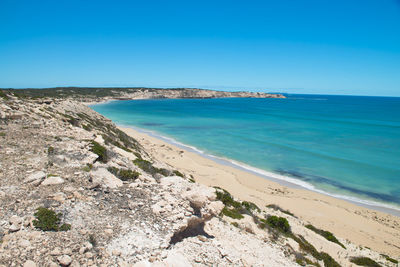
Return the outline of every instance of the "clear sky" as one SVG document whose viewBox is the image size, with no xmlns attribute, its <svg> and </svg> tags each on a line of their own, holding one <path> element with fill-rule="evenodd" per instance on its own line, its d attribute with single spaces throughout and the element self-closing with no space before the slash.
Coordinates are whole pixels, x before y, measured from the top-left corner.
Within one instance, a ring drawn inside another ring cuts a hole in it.
<svg viewBox="0 0 400 267">
<path fill-rule="evenodd" d="M 192 87 L 238 90 L 275 91 L 293 93 L 310 93 L 400 96 L 400 0 L 266 0 L 260 1 L 212 0 L 193 1 L 153 0 L 130 1 L 52 0 L 48 1 L 0 0 L 0 87 L 107 86 Z"/>
</svg>

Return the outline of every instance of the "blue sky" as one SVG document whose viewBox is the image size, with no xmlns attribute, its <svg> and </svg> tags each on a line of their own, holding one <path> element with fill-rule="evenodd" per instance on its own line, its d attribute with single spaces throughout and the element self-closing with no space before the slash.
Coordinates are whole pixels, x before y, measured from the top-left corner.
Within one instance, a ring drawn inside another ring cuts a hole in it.
<svg viewBox="0 0 400 267">
<path fill-rule="evenodd" d="M 292 93 L 310 93 L 400 96 L 400 0 L 329 0 L 221 1 L 143 1 L 78 1 L 72 0 L 30 1 L 0 0 L 0 87 L 109 86 L 195 87 L 231 90 L 278 91 Z"/>
</svg>

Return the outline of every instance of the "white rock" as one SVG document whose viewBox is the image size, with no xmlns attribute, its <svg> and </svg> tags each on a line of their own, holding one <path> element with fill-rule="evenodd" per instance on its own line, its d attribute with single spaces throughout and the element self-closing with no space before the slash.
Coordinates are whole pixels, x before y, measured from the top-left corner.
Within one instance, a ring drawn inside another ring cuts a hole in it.
<svg viewBox="0 0 400 267">
<path fill-rule="evenodd" d="M 24 247 L 25 248 L 30 246 L 31 244 L 28 240 L 24 239 L 20 240 L 19 240 L 18 244 L 20 247 Z"/>
<path fill-rule="evenodd" d="M 12 224 L 9 228 L 9 232 L 16 232 L 20 230 L 20 225 Z"/>
<path fill-rule="evenodd" d="M 62 184 L 66 181 L 60 177 L 56 176 L 52 176 L 47 178 L 40 184 L 44 186 L 51 185 L 55 185 Z"/>
<path fill-rule="evenodd" d="M 201 208 L 205 206 L 210 200 L 215 200 L 215 189 L 208 187 L 199 185 L 184 193 L 182 196 L 190 201 L 191 204 L 197 208 Z"/>
<path fill-rule="evenodd" d="M 57 261 L 59 262 L 61 266 L 69 266 L 71 264 L 72 260 L 70 256 L 66 255 L 62 255 L 62 256 L 57 257 Z"/>
<path fill-rule="evenodd" d="M 23 265 L 23 267 L 36 267 L 37 266 L 36 263 L 30 260 L 27 260 Z"/>
<path fill-rule="evenodd" d="M 187 267 L 192 266 L 190 263 L 182 254 L 174 252 L 170 252 L 168 256 L 163 262 L 166 263 L 167 266 L 176 267 Z"/>
<path fill-rule="evenodd" d="M 25 179 L 24 179 L 23 183 L 29 183 L 34 182 L 39 180 L 39 181 L 43 180 L 46 176 L 46 175 L 43 171 L 40 171 L 36 172 L 30 175 Z"/>
<path fill-rule="evenodd" d="M 14 215 L 10 217 L 9 222 L 11 224 L 19 225 L 20 224 L 23 222 L 23 218 L 19 217 L 19 216 Z"/>
<path fill-rule="evenodd" d="M 219 215 L 224 207 L 224 204 L 220 201 L 213 201 L 215 202 L 211 202 L 207 207 L 210 213 L 215 216 Z"/>
<path fill-rule="evenodd" d="M 134 264 L 132 267 L 152 267 L 152 265 L 149 261 L 145 260 L 141 260 L 143 261 L 140 261 Z"/>
<path fill-rule="evenodd" d="M 94 185 L 95 184 L 97 183 L 105 187 L 111 188 L 115 188 L 119 187 L 123 185 L 123 182 L 119 179 L 117 178 L 105 168 L 100 168 L 90 173 L 93 180 Z"/>
</svg>

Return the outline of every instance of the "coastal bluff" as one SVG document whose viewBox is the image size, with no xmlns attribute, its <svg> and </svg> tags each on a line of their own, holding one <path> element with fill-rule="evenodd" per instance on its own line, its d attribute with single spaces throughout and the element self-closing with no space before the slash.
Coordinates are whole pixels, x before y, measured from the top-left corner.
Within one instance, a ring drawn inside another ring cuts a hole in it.
<svg viewBox="0 0 400 267">
<path fill-rule="evenodd" d="M 196 177 L 171 165 L 153 158 L 150 152 L 141 144 L 141 140 L 128 135 L 108 119 L 89 108 L 85 103 L 116 99 L 163 98 L 156 92 L 142 91 L 104 96 L 67 93 L 63 90 L 42 96 L 23 94 L 16 90 L 0 90 L 0 266 L 186 266 L 356 266 L 354 262 L 368 259 L 383 266 L 395 266 L 399 254 L 370 249 L 351 242 L 347 239 L 314 227 L 291 212 L 276 205 L 259 206 L 245 199 L 239 199 L 222 188 L 206 186 L 196 182 Z M 181 98 L 184 91 L 180 91 L 169 98 Z"/>
<path fill-rule="evenodd" d="M 55 88 L 35 89 L 6 89 L 16 95 L 22 97 L 42 98 L 47 97 L 69 99 L 74 99 L 80 102 L 95 102 L 93 103 L 103 102 L 111 100 L 122 100 L 145 99 L 188 99 L 223 98 L 287 98 L 281 94 L 242 91 L 236 92 L 218 91 L 214 90 L 187 88 L 171 88 L 167 89 L 155 88 L 104 88 L 98 88 L 92 87 L 88 88 L 82 87 L 59 87 Z"/>
</svg>

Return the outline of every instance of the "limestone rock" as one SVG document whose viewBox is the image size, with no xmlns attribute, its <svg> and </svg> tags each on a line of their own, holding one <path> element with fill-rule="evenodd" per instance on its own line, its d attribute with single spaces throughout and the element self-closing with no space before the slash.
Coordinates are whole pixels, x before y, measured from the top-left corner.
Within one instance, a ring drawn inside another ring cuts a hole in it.
<svg viewBox="0 0 400 267">
<path fill-rule="evenodd" d="M 20 225 L 12 224 L 9 228 L 9 232 L 12 232 L 10 233 L 15 232 L 16 232 L 20 230 L 21 226 Z"/>
<path fill-rule="evenodd" d="M 23 183 L 31 183 L 39 181 L 42 181 L 46 176 L 46 175 L 43 171 L 40 171 L 36 172 L 30 175 L 25 179 L 24 179 Z"/>
<path fill-rule="evenodd" d="M 30 260 L 27 260 L 23 265 L 23 267 L 36 267 L 37 266 L 36 263 Z"/>
<path fill-rule="evenodd" d="M 66 255 L 62 255 L 62 256 L 57 257 L 57 261 L 59 262 L 61 266 L 69 266 L 71 264 L 72 260 L 70 256 Z"/>
<path fill-rule="evenodd" d="M 123 185 L 123 182 L 112 174 L 107 169 L 103 168 L 98 168 L 98 169 L 90 173 L 93 180 L 93 183 L 98 184 L 99 184 L 104 187 L 112 188 L 117 188 Z"/>
<path fill-rule="evenodd" d="M 44 186 L 51 185 L 55 185 L 62 184 L 66 181 L 60 177 L 56 176 L 52 176 L 47 178 L 40 184 Z"/>
</svg>

